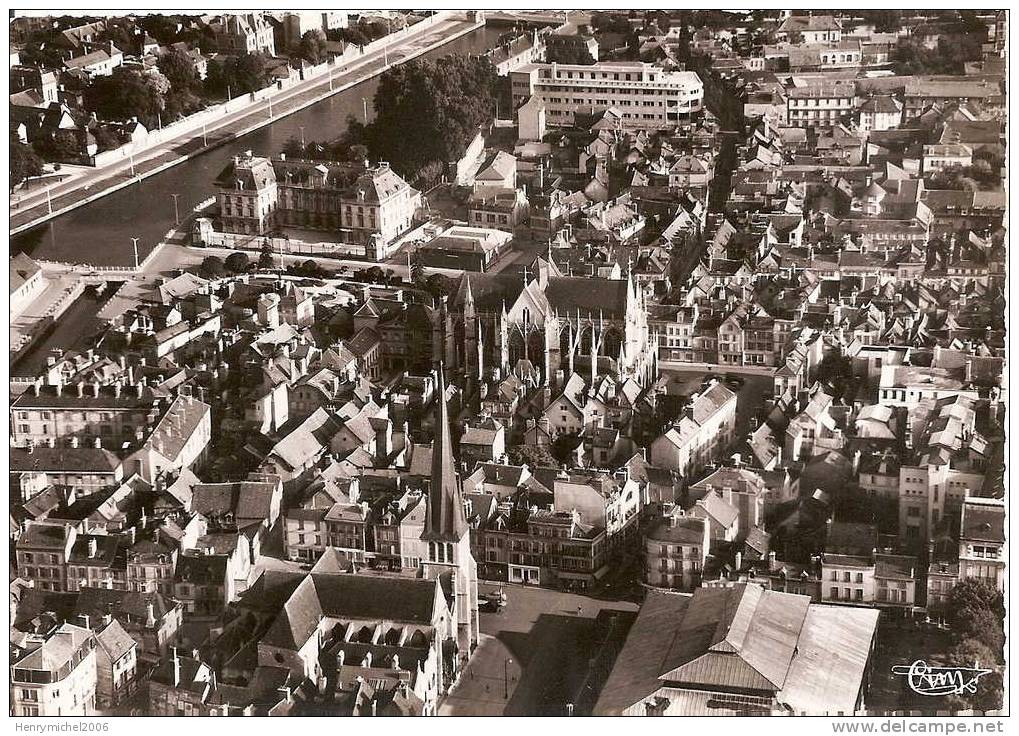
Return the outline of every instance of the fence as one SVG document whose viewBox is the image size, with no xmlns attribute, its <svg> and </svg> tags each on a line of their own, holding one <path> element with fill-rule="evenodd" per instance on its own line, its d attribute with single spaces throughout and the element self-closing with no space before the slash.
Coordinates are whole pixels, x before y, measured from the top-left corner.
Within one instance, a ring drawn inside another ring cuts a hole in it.
<svg viewBox="0 0 1019 736">
<path fill-rule="evenodd" d="M 337 258 L 351 257 L 365 260 L 367 253 L 365 245 L 338 243 L 309 243 L 294 239 L 253 235 L 240 235 L 215 231 L 206 237 L 205 245 L 209 247 L 218 247 L 260 252 L 268 245 L 274 256 L 298 256 L 305 255 L 310 257 Z"/>
<path fill-rule="evenodd" d="M 98 274 L 114 274 L 133 275 L 144 271 L 147 266 L 162 249 L 164 242 L 160 241 L 136 266 L 130 265 L 100 265 L 88 263 L 74 263 L 50 260 L 36 260 L 41 267 L 85 275 Z M 175 237 L 176 231 L 171 229 L 163 240 L 169 240 Z"/>
</svg>

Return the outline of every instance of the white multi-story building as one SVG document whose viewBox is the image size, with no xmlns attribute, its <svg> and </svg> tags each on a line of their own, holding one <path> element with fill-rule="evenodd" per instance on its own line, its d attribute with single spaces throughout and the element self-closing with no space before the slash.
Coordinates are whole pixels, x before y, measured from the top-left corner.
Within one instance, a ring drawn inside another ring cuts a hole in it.
<svg viewBox="0 0 1019 736">
<path fill-rule="evenodd" d="M 821 128 L 832 128 L 851 117 L 855 109 L 856 100 L 855 85 L 850 81 L 836 81 L 811 84 L 806 86 L 789 88 L 787 95 L 788 117 L 789 125 L 794 127 Z"/>
<path fill-rule="evenodd" d="M 734 433 L 737 395 L 720 383 L 715 382 L 703 393 L 693 397 L 684 414 L 667 432 L 653 441 L 650 447 L 650 460 L 655 466 L 676 471 L 688 478 L 695 472 L 717 458 L 731 441 Z"/>
<path fill-rule="evenodd" d="M 687 71 L 669 71 L 651 64 L 638 62 L 602 62 L 593 65 L 551 64 L 530 64 L 510 73 L 514 107 L 518 107 L 533 96 L 545 105 L 548 125 L 559 126 L 572 124 L 577 113 L 613 107 L 619 110 L 624 127 L 666 128 L 686 120 L 694 113 L 702 109 L 704 90 L 702 82 L 696 73 Z"/>
<path fill-rule="evenodd" d="M 95 714 L 97 675 L 96 652 L 96 638 L 91 630 L 65 622 L 46 638 L 29 635 L 17 645 L 12 644 L 11 667 L 11 714 L 18 716 L 82 716 Z"/>
</svg>

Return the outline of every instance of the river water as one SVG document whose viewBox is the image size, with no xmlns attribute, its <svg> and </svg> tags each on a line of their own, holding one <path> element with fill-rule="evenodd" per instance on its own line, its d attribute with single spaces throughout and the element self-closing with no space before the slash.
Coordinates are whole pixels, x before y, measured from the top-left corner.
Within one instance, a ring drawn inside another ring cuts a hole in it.
<svg viewBox="0 0 1019 736">
<path fill-rule="evenodd" d="M 232 157 L 246 150 L 265 155 L 276 155 L 290 137 L 299 138 L 302 125 L 306 141 L 334 140 L 345 131 L 348 115 L 363 115 L 363 98 L 373 99 L 379 78 L 374 77 L 291 115 L 119 191 L 110 194 L 12 238 L 12 252 L 25 251 L 37 258 L 73 262 L 87 262 L 99 265 L 117 265 L 133 263 L 131 237 L 139 237 L 139 257 L 144 257 L 174 224 L 174 208 L 171 193 L 178 193 L 181 216 L 214 193 L 213 181 Z M 429 59 L 456 52 L 478 54 L 493 46 L 502 31 L 486 26 L 419 57 Z"/>
</svg>

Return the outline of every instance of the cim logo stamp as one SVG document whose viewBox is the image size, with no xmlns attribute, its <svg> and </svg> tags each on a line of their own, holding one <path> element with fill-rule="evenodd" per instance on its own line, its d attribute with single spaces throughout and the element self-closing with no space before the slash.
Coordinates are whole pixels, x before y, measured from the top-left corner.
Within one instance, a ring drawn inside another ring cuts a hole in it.
<svg viewBox="0 0 1019 736">
<path fill-rule="evenodd" d="M 993 671 L 976 666 L 972 668 L 931 666 L 922 660 L 918 660 L 909 665 L 897 665 L 892 667 L 892 673 L 906 676 L 910 688 L 917 694 L 928 696 L 945 696 L 955 694 L 976 693 L 978 679 Z"/>
</svg>

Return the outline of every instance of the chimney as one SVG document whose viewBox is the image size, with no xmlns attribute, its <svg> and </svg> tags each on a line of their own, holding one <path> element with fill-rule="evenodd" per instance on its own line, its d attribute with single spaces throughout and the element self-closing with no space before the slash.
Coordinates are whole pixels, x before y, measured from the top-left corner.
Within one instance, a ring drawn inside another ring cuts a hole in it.
<svg viewBox="0 0 1019 736">
<path fill-rule="evenodd" d="M 735 554 L 735 566 L 737 573 L 742 567 L 742 553 L 738 551 Z"/>
<path fill-rule="evenodd" d="M 147 604 L 146 621 L 145 625 L 150 628 L 156 625 L 156 621 L 154 607 L 154 603 L 150 600 Z M 174 657 L 176 661 L 176 648 L 174 648 Z"/>
<path fill-rule="evenodd" d="M 96 557 L 98 551 L 97 540 L 94 538 L 90 538 L 88 541 L 88 557 L 91 559 Z"/>
<path fill-rule="evenodd" d="M 776 560 L 777 556 L 775 551 L 770 551 L 767 556 L 768 562 L 768 566 L 769 570 L 774 570 L 777 565 Z"/>
</svg>

